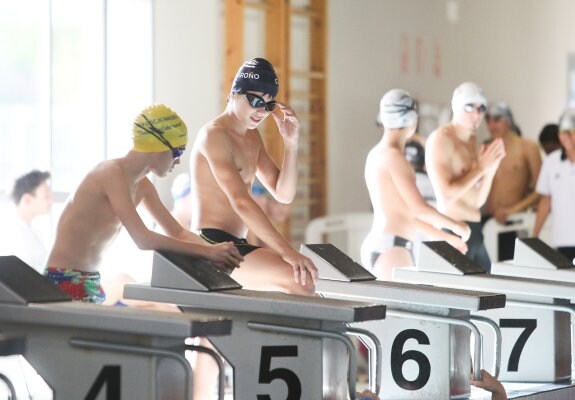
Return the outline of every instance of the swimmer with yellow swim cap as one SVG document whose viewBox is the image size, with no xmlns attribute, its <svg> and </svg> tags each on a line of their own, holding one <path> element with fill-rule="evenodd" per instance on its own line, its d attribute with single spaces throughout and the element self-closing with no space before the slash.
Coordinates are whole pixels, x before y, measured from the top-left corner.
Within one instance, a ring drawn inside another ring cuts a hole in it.
<svg viewBox="0 0 575 400">
<path fill-rule="evenodd" d="M 154 105 L 142 111 L 134 120 L 133 135 L 134 146 L 125 156 L 101 162 L 89 172 L 68 200 L 58 222 L 55 240 L 47 261 L 46 276 L 74 299 L 78 301 L 102 303 L 106 296 L 100 282 L 99 266 L 105 250 L 117 235 L 123 225 L 138 247 L 143 250 L 165 250 L 208 259 L 217 267 L 229 269 L 237 267 L 243 259 L 233 244 L 223 243 L 215 245 L 207 244 L 195 234 L 183 228 L 173 217 L 162 203 L 155 188 L 147 176 L 151 172 L 160 177 L 164 176 L 177 164 L 185 149 L 187 138 L 187 127 L 176 113 L 164 105 Z M 143 205 L 167 235 L 163 235 L 149 229 L 143 222 L 137 210 L 138 205 Z M 119 265 L 118 275 L 123 272 Z"/>
<path fill-rule="evenodd" d="M 133 134 L 134 150 L 140 152 L 160 152 L 177 148 L 185 148 L 187 141 L 187 128 L 185 124 L 175 112 L 163 104 L 150 106 L 141 112 L 135 120 L 133 126 Z"/>
</svg>

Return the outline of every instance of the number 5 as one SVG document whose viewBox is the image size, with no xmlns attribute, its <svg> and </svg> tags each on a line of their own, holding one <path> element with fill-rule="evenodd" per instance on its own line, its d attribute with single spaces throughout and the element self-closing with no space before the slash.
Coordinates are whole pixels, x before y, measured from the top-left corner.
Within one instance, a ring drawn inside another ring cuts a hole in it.
<svg viewBox="0 0 575 400">
<path fill-rule="evenodd" d="M 261 354 L 259 378 L 259 383 L 270 384 L 273 380 L 278 379 L 282 380 L 286 383 L 288 390 L 288 394 L 285 400 L 301 400 L 301 383 L 297 375 L 291 370 L 284 368 L 279 368 L 271 369 L 271 359 L 274 357 L 298 357 L 298 351 L 297 346 L 262 346 Z M 257 395 L 257 400 L 271 400 L 270 395 Z"/>
</svg>

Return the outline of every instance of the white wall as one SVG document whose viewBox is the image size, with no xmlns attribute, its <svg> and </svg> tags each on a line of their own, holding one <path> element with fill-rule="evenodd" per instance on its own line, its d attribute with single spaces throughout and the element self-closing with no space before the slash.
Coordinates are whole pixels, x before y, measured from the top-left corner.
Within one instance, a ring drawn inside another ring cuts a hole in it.
<svg viewBox="0 0 575 400">
<path fill-rule="evenodd" d="M 187 125 L 188 130 L 188 151 L 193 142 L 200 127 L 222 111 L 221 92 L 223 48 L 222 5 L 220 1 L 212 0 L 155 0 L 154 9 L 154 75 L 155 79 L 154 94 L 155 102 L 167 104 L 177 112 Z M 187 150 L 180 164 L 168 178 L 156 180 L 156 184 L 165 204 L 172 205 L 172 200 L 169 190 L 173 180 L 178 173 L 188 171 L 189 153 Z"/>
<path fill-rule="evenodd" d="M 369 210 L 370 205 L 363 178 L 363 166 L 366 154 L 380 135 L 374 124 L 379 100 L 385 91 L 393 87 L 403 87 L 421 100 L 448 104 L 454 86 L 465 80 L 474 80 L 483 88 L 488 98 L 508 101 L 525 136 L 535 139 L 544 123 L 556 120 L 566 101 L 566 60 L 568 52 L 575 53 L 575 1 L 569 0 L 327 0 L 329 4 L 328 87 L 328 211 L 332 213 Z M 155 0 L 155 101 L 169 103 L 187 123 L 192 142 L 199 127 L 221 111 L 223 41 L 222 0 Z M 446 8 L 449 2 L 459 6 L 459 22 L 453 24 L 447 20 Z M 168 189 L 174 175 L 158 181 L 165 204 L 171 204 Z M 421 45 L 421 70 L 417 71 L 416 42 L 419 37 Z M 403 48 L 407 50 L 407 73 L 401 70 Z M 187 167 L 186 157 L 176 172 L 186 171 Z M 440 63 L 434 56 L 434 47 L 440 48 Z M 438 77 L 434 73 L 434 66 L 439 64 L 441 73 Z"/>
<path fill-rule="evenodd" d="M 380 97 L 389 89 L 400 86 L 422 100 L 448 104 L 454 87 L 464 80 L 475 80 L 484 90 L 489 99 L 508 101 L 526 137 L 536 139 L 540 128 L 547 122 L 556 121 L 566 101 L 566 74 L 567 52 L 575 52 L 575 2 L 568 0 L 507 0 L 459 1 L 429 0 L 330 0 L 329 15 L 329 157 L 329 213 L 369 210 L 370 205 L 363 177 L 363 167 L 366 154 L 381 136 L 374 124 Z M 459 23 L 452 23 L 447 20 L 447 3 L 455 3 L 459 8 Z M 441 54 L 441 76 L 433 74 L 435 46 L 439 46 Z M 416 70 L 416 38 L 422 38 L 421 71 Z M 402 72 L 402 51 L 407 41 L 408 72 Z"/>
</svg>

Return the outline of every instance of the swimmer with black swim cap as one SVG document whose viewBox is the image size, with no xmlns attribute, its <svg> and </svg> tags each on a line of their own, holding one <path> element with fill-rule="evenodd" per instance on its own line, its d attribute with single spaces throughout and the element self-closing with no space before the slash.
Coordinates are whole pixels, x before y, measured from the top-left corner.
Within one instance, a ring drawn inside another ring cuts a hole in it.
<svg viewBox="0 0 575 400">
<path fill-rule="evenodd" d="M 387 92 L 381 99 L 378 120 L 382 123 L 384 130 L 382 137 L 377 145 L 368 154 L 365 167 L 365 179 L 374 212 L 374 218 L 372 227 L 361 247 L 361 260 L 364 267 L 370 270 L 381 280 L 391 280 L 393 268 L 410 266 L 414 265 L 413 254 L 413 243 L 418 231 L 435 240 L 445 240 L 463 252 L 467 251 L 465 242 L 469 235 L 469 228 L 463 223 L 455 221 L 441 214 L 428 204 L 417 189 L 415 173 L 407 160 L 404 152 L 407 140 L 415 133 L 418 115 L 415 101 L 408 92 L 400 89 L 394 89 Z M 442 231 L 435 227 L 445 227 L 458 233 L 462 238 Z"/>
<path fill-rule="evenodd" d="M 205 124 L 198 133 L 190 157 L 190 170 L 192 193 L 192 228 L 209 244 L 231 239 L 244 257 L 244 262 L 231 273 L 231 277 L 240 283 L 245 289 L 279 291 L 289 293 L 311 295 L 315 292 L 316 268 L 311 260 L 292 247 L 290 243 L 275 227 L 250 194 L 256 176 L 269 193 L 279 202 L 287 204 L 292 202 L 296 193 L 297 171 L 297 157 L 300 122 L 294 110 L 288 105 L 276 100 L 279 88 L 278 79 L 272 65 L 265 59 L 255 58 L 245 62 L 239 69 L 232 84 L 226 108 L 219 116 Z M 283 142 L 283 158 L 280 168 L 266 151 L 258 126 L 271 115 Z M 197 369 L 203 376 L 195 378 L 199 385 L 194 385 L 194 398 L 207 399 L 213 391 L 217 370 L 215 366 L 205 367 L 214 362 L 199 355 L 198 361 L 203 366 Z M 247 242 L 246 237 L 248 229 L 267 246 L 259 247 Z"/>
</svg>

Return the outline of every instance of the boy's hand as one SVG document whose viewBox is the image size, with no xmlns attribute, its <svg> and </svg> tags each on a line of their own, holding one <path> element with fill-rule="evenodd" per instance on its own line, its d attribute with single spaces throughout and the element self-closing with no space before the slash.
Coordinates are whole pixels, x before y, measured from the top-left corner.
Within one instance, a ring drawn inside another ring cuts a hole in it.
<svg viewBox="0 0 575 400">
<path fill-rule="evenodd" d="M 458 236 L 454 235 L 450 235 L 450 236 L 447 240 L 447 242 L 458 250 L 463 254 L 466 254 L 468 250 L 468 247 L 466 243 Z"/>
<path fill-rule="evenodd" d="M 212 261 L 218 266 L 223 266 L 227 269 L 239 268 L 239 264 L 243 261 L 243 257 L 240 254 L 236 246 L 231 242 L 225 242 L 207 246 L 209 250 L 207 257 L 210 261 Z"/>
<path fill-rule="evenodd" d="M 298 140 L 300 122 L 293 109 L 284 103 L 278 102 L 277 103 L 279 110 L 283 115 L 283 117 L 278 115 L 275 111 L 271 113 L 278 127 L 279 131 L 281 135 L 284 139 L 284 141 L 288 141 L 295 142 Z"/>
<path fill-rule="evenodd" d="M 311 259 L 292 249 L 287 253 L 282 255 L 282 259 L 286 262 L 291 265 L 294 271 L 294 281 L 301 283 L 302 287 L 306 285 L 307 277 L 307 272 L 309 272 L 314 283 L 316 283 L 318 278 L 318 273 L 317 269 L 311 260 Z"/>
</svg>

